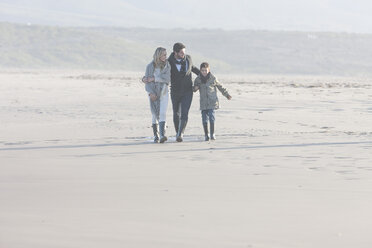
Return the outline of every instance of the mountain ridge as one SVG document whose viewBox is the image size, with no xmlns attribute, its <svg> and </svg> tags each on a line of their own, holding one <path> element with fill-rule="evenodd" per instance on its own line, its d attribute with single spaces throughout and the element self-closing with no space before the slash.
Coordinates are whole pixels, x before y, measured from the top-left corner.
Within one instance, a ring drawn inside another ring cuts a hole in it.
<svg viewBox="0 0 372 248">
<path fill-rule="evenodd" d="M 142 71 L 152 58 L 153 51 L 159 46 L 166 47 L 169 55 L 174 42 L 183 42 L 186 46 L 186 52 L 191 54 L 196 65 L 208 60 L 214 70 L 223 73 L 293 74 L 337 75 L 344 76 L 367 76 L 372 74 L 370 69 L 372 65 L 372 49 L 369 45 L 372 41 L 372 35 L 362 34 L 318 32 L 240 30 L 229 31 L 218 29 L 160 29 L 138 28 L 98 27 L 59 27 L 0 23 L 0 68 L 64 68 L 101 69 L 117 69 Z"/>
</svg>

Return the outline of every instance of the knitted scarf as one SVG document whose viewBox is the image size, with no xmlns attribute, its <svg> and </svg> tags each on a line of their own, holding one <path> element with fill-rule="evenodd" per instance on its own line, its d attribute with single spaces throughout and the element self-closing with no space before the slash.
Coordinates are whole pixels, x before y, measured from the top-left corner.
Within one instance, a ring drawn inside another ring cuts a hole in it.
<svg viewBox="0 0 372 248">
<path fill-rule="evenodd" d="M 210 77 L 210 72 L 204 77 L 200 72 L 200 75 L 199 75 L 201 79 L 202 83 L 206 83 Z"/>
</svg>

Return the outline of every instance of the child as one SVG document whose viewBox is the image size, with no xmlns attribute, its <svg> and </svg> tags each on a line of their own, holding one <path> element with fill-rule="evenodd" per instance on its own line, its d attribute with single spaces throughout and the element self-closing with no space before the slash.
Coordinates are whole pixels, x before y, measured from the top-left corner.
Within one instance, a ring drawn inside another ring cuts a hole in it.
<svg viewBox="0 0 372 248">
<path fill-rule="evenodd" d="M 200 72 L 199 76 L 195 79 L 194 84 L 194 93 L 198 90 L 200 91 L 200 108 L 202 116 L 202 120 L 205 136 L 205 141 L 209 141 L 209 137 L 211 140 L 215 140 L 214 128 L 215 118 L 215 109 L 219 109 L 219 103 L 217 95 L 217 89 L 229 100 L 233 99 L 232 98 L 227 91 L 217 80 L 210 72 L 210 68 L 208 62 L 203 62 L 200 66 Z M 208 118 L 209 116 L 210 128 L 210 138 L 208 135 Z"/>
</svg>

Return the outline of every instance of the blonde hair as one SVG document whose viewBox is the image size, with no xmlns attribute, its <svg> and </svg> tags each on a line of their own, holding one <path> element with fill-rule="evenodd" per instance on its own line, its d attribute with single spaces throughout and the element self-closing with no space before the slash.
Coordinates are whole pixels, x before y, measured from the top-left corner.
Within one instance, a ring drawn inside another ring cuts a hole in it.
<svg viewBox="0 0 372 248">
<path fill-rule="evenodd" d="M 155 68 L 160 67 L 162 70 L 165 67 L 166 63 L 166 62 L 161 61 L 160 58 L 165 51 L 166 53 L 166 49 L 162 47 L 158 47 L 155 51 L 155 52 L 153 56 L 153 63 Z"/>
</svg>

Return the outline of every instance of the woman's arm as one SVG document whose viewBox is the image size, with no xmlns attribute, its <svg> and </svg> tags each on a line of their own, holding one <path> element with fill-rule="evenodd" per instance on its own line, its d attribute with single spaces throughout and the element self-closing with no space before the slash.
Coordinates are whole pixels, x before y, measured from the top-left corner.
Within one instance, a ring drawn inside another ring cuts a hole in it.
<svg viewBox="0 0 372 248">
<path fill-rule="evenodd" d="M 154 82 L 155 80 L 154 76 L 153 75 L 154 71 L 152 63 L 150 63 L 146 68 L 145 75 L 142 79 L 142 82 L 147 83 Z"/>
<path fill-rule="evenodd" d="M 149 84 L 154 81 L 153 73 L 152 64 L 149 64 L 146 68 L 146 70 L 145 75 L 142 80 L 145 84 L 145 90 L 150 94 L 155 94 L 155 91 L 153 87 L 153 84 Z"/>
</svg>

